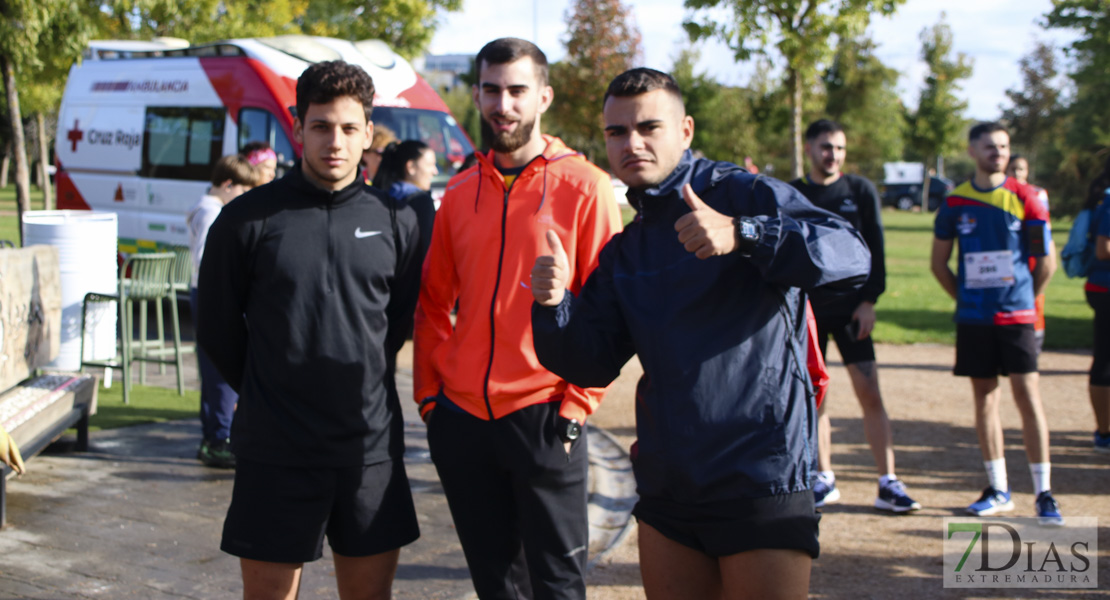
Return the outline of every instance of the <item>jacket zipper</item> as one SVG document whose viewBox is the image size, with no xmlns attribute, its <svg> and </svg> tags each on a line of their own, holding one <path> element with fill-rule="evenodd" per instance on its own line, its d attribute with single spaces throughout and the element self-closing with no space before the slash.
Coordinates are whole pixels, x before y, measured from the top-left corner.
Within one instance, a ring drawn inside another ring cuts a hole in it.
<svg viewBox="0 0 1110 600">
<path fill-rule="evenodd" d="M 335 241 L 335 236 L 331 235 L 332 219 L 332 207 L 334 198 L 329 195 L 328 202 L 326 206 L 326 229 L 325 234 L 327 237 L 328 243 L 327 247 L 328 253 L 328 264 L 326 274 L 326 289 L 329 294 L 334 291 L 335 275 L 334 271 L 335 267 L 335 251 L 334 247 Z"/>
<path fill-rule="evenodd" d="M 503 211 L 501 223 L 501 242 L 495 286 L 490 308 L 490 345 L 489 360 L 483 388 L 486 407 L 491 421 L 495 419 L 489 394 L 489 383 L 493 366 L 495 343 L 495 311 L 497 295 L 499 290 L 506 240 L 506 230 L 509 190 L 506 190 L 503 197 Z"/>
</svg>

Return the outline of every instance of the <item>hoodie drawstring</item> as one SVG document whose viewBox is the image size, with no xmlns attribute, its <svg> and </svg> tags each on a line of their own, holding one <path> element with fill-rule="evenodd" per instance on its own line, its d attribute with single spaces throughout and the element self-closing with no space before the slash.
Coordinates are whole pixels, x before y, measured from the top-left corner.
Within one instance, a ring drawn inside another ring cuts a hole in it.
<svg viewBox="0 0 1110 600">
<path fill-rule="evenodd" d="M 542 188 L 541 197 L 541 201 L 537 209 L 534 214 L 538 214 L 542 209 L 544 205 L 546 198 L 546 194 L 547 172 L 549 161 L 544 160 L 544 172 Z"/>
<path fill-rule="evenodd" d="M 481 190 L 483 179 L 482 172 L 483 166 L 479 160 L 478 167 L 479 168 L 478 175 L 478 183 L 476 195 L 475 199 L 474 210 L 476 215 L 478 211 L 478 206 L 479 200 L 481 196 Z"/>
</svg>

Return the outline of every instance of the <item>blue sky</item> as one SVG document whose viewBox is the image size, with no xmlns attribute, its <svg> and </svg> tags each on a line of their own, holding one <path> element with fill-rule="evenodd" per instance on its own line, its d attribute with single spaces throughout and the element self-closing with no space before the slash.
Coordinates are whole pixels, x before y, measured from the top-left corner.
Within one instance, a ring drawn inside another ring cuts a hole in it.
<svg viewBox="0 0 1110 600">
<path fill-rule="evenodd" d="M 1072 32 L 1042 29 L 1038 23 L 1051 6 L 1051 0 L 908 0 L 892 18 L 877 19 L 869 27 L 883 62 L 901 73 L 898 90 L 907 106 L 915 106 L 926 66 L 919 60 L 921 30 L 936 23 L 943 11 L 953 32 L 955 49 L 973 58 L 974 73 L 964 84 L 961 96 L 969 102 L 968 118 L 993 119 L 999 115 L 999 105 L 1005 103 L 1005 89 L 1021 87 L 1018 60 L 1031 49 L 1035 39 L 1048 40 L 1062 47 L 1076 38 Z M 434 53 L 475 53 L 488 41 L 505 35 L 534 40 L 553 62 L 564 56 L 565 13 L 572 4 L 571 0 L 535 0 L 531 2 L 502 0 L 465 0 L 462 12 L 444 15 L 430 51 Z M 685 14 L 680 0 L 623 0 L 631 6 L 644 40 L 644 65 L 668 71 L 686 36 L 680 26 Z M 727 48 L 713 42 L 703 45 L 700 68 L 723 82 L 742 85 L 747 82 L 753 69 L 750 64 L 736 64 Z"/>
</svg>

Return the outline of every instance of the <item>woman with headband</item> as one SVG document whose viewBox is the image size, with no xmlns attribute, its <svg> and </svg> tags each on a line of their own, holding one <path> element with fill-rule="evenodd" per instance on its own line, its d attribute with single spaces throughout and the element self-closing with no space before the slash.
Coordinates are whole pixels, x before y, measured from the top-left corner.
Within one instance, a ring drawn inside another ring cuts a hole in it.
<svg viewBox="0 0 1110 600">
<path fill-rule="evenodd" d="M 276 177 L 277 159 L 277 155 L 270 145 L 265 142 L 256 141 L 246 144 L 240 151 L 240 155 L 247 159 L 250 164 L 259 170 L 261 179 L 259 185 L 268 183 Z"/>
</svg>

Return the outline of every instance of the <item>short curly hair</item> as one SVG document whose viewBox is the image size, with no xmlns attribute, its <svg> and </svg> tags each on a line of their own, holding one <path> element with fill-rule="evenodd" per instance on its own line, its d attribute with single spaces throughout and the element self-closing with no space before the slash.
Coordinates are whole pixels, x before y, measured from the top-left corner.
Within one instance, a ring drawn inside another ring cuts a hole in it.
<svg viewBox="0 0 1110 600">
<path fill-rule="evenodd" d="M 313 63 L 298 78 L 296 88 L 296 103 L 297 117 L 302 118 L 307 112 L 310 104 L 327 104 L 340 97 L 350 96 L 362 104 L 368 123 L 371 118 L 375 88 L 371 77 L 362 67 L 339 60 Z"/>
</svg>

